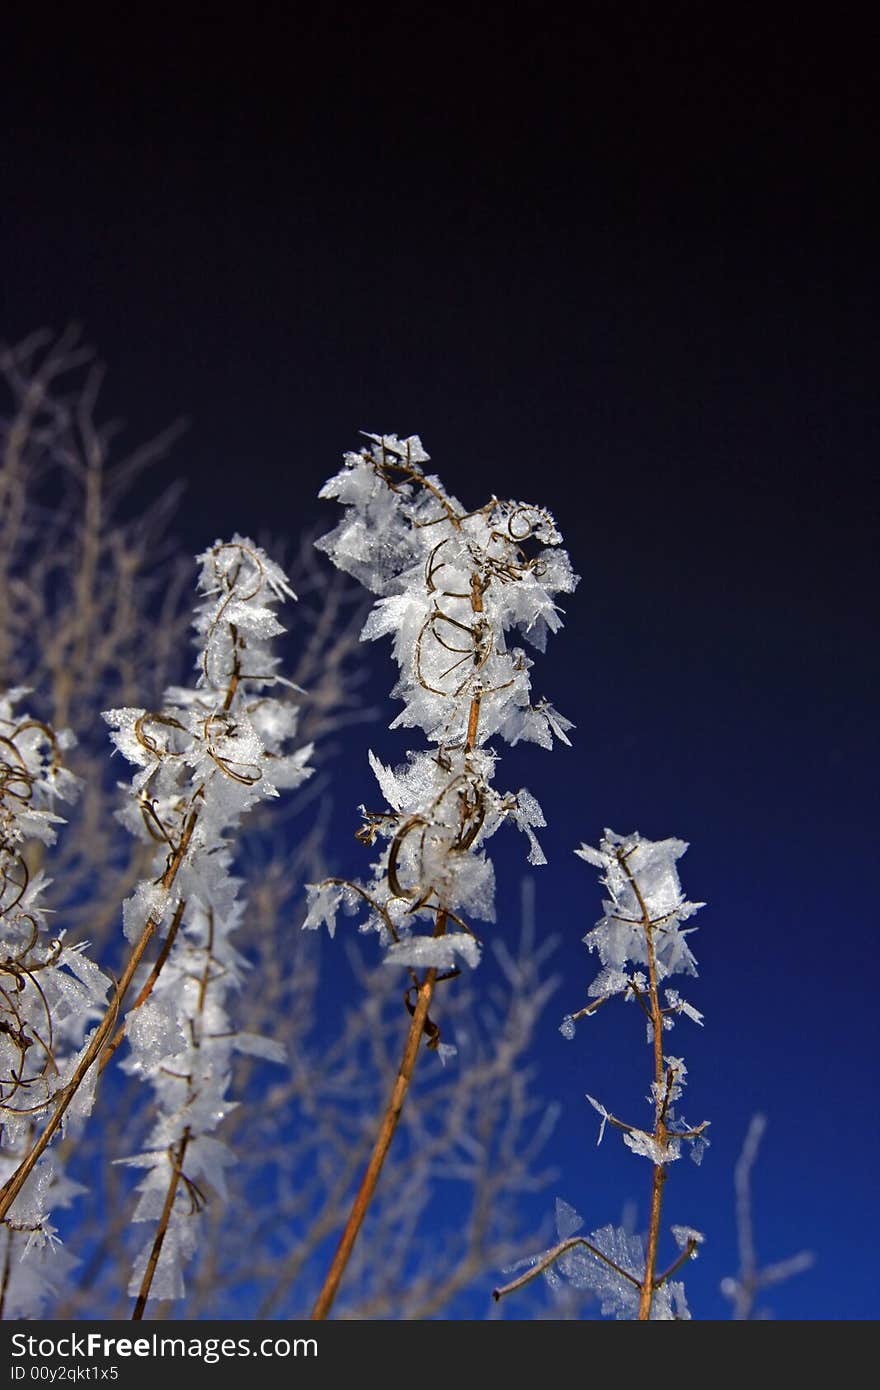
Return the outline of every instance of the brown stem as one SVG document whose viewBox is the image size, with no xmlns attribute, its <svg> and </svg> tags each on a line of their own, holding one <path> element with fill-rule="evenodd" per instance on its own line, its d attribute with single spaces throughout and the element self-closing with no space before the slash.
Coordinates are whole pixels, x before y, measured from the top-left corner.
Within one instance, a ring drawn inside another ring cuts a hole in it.
<svg viewBox="0 0 880 1390">
<path fill-rule="evenodd" d="M 178 930 L 186 904 L 182 898 L 176 908 L 166 937 L 148 978 L 132 1004 L 130 1013 L 142 1006 L 150 995 L 169 954 Z M 101 1074 L 126 1035 L 127 1019 L 119 1027 L 100 1057 L 98 1065 Z"/>
<path fill-rule="evenodd" d="M 183 1162 L 190 1137 L 190 1132 L 188 1126 L 184 1132 L 172 1163 L 172 1172 L 157 1231 L 143 1277 L 132 1315 L 132 1320 L 142 1320 L 155 1272 L 162 1249 L 183 1167 Z"/>
<path fill-rule="evenodd" d="M 612 997 L 611 995 L 604 995 L 597 998 L 585 1007 L 569 1016 L 572 1022 L 590 1015 L 594 1012 Z"/>
<path fill-rule="evenodd" d="M 329 1270 L 311 1313 L 311 1320 L 322 1320 L 328 1315 L 374 1192 L 399 1119 L 415 1066 L 422 1035 L 426 1028 L 428 1013 L 438 975 L 437 968 L 430 968 L 419 987 L 399 1069 L 364 1176 L 355 1198 L 345 1227 Z M 465 754 L 472 752 L 477 742 L 482 692 L 477 690 L 471 699 L 465 743 Z M 469 596 L 474 614 L 483 611 L 482 588 L 479 575 L 473 575 Z M 446 931 L 447 911 L 441 907 L 437 914 L 434 936 L 441 936 Z M 420 475 L 419 480 L 433 492 L 433 486 Z M 449 518 L 457 528 L 461 523 L 450 513 Z"/>
<path fill-rule="evenodd" d="M 662 1202 L 662 1191 L 666 1176 L 664 1165 L 654 1165 L 653 1173 L 651 1207 L 646 1258 L 645 1275 L 641 1287 L 638 1316 L 638 1320 L 650 1320 L 653 1293 L 657 1285 L 655 1274 Z"/>
<path fill-rule="evenodd" d="M 438 973 L 437 968 L 430 968 L 420 985 L 403 1051 L 401 1062 L 388 1104 L 383 1114 L 376 1140 L 370 1158 L 328 1273 L 311 1313 L 312 1321 L 326 1318 L 334 1299 L 377 1184 L 380 1173 L 398 1123 L 413 1073 Z M 438 913 L 435 936 L 442 935 L 445 928 L 445 914 L 442 910 Z"/>
<path fill-rule="evenodd" d="M 656 958 L 653 936 L 653 923 L 646 903 L 635 877 L 626 861 L 626 855 L 620 854 L 620 862 L 629 880 L 640 907 L 645 932 L 649 980 L 649 1008 L 652 1027 L 655 1092 L 655 1123 L 653 1139 L 664 1151 L 668 1141 L 666 1117 L 671 1084 L 663 1091 L 665 1075 L 662 1038 L 663 1024 L 662 1012 L 659 1000 Z M 655 1164 L 653 1170 L 651 1203 L 644 1276 L 641 1286 L 638 1315 L 638 1320 L 650 1320 L 653 1293 L 658 1284 L 655 1277 L 662 1205 L 662 1194 L 667 1172 L 663 1164 Z"/>
<path fill-rule="evenodd" d="M 4 1319 L 6 1297 L 11 1273 L 12 1243 L 13 1237 L 11 1229 L 6 1232 L 6 1245 L 4 1256 L 2 1279 L 0 1286 L 0 1320 Z"/>
<path fill-rule="evenodd" d="M 574 1236 L 564 1240 L 550 1250 L 525 1272 L 507 1285 L 493 1290 L 493 1298 L 497 1301 L 508 1294 L 523 1286 L 545 1270 L 570 1249 L 579 1246 L 584 1246 L 597 1258 L 602 1261 L 624 1279 L 640 1289 L 640 1281 L 610 1258 L 584 1237 Z"/>
<path fill-rule="evenodd" d="M 172 1159 L 172 1171 L 156 1234 L 132 1315 L 132 1320 L 142 1319 L 172 1212 L 177 1189 L 183 1173 L 183 1162 L 192 1134 L 188 1124 L 183 1131 L 178 1148 Z M 208 935 L 205 951 L 205 963 L 200 982 L 197 1009 L 200 1022 L 203 1018 L 213 958 L 214 930 L 214 910 L 208 910 Z M 188 1105 L 192 1103 L 197 1093 L 190 1078 Z M 193 1044 L 196 1049 L 200 1048 L 201 1038 L 193 1034 Z M 192 1194 L 195 1185 L 188 1182 Z"/>
<path fill-rule="evenodd" d="M 697 1249 L 698 1241 L 692 1237 L 687 1240 L 687 1244 L 675 1261 L 660 1275 L 655 1278 L 654 1285 L 655 1289 L 660 1287 L 664 1283 L 684 1264 L 692 1257 Z"/>
</svg>

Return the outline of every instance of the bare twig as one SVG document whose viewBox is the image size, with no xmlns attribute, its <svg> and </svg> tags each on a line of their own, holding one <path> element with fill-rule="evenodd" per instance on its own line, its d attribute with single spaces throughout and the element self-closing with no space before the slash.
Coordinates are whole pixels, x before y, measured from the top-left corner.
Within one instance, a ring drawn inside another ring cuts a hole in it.
<svg viewBox="0 0 880 1390">
<path fill-rule="evenodd" d="M 334 1299 L 373 1194 L 392 1139 L 398 1124 L 415 1065 L 438 973 L 436 969 L 429 969 L 420 985 L 396 1080 L 387 1106 L 382 1118 L 374 1147 L 350 1214 L 326 1278 L 311 1313 L 312 1320 L 325 1319 Z M 441 935 L 446 925 L 443 916 L 439 913 L 436 934 Z"/>
<path fill-rule="evenodd" d="M 642 1287 L 640 1281 L 607 1256 L 596 1246 L 584 1237 L 573 1236 L 559 1243 L 541 1257 L 528 1270 L 506 1285 L 493 1290 L 493 1298 L 497 1301 L 508 1294 L 522 1287 L 550 1267 L 569 1250 L 578 1246 L 583 1246 L 621 1277 L 638 1288 Z"/>
</svg>

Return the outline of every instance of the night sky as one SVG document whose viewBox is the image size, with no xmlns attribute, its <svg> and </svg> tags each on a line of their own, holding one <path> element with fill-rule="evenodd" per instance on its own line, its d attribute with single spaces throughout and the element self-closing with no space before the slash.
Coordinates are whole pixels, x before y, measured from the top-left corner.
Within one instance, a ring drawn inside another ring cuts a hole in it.
<svg viewBox="0 0 880 1390">
<path fill-rule="evenodd" d="M 801 7 L 584 4 L 576 22 L 547 6 L 289 6 L 228 21 L 202 6 L 198 23 L 156 6 L 149 25 L 91 32 L 47 18 L 48 34 L 14 36 L 3 59 L 0 337 L 78 320 L 108 366 L 105 404 L 139 441 L 183 414 L 190 429 L 149 480 L 151 490 L 183 473 L 190 483 L 178 519 L 181 546 L 194 551 L 231 530 L 297 537 L 305 525 L 337 518 L 315 495 L 363 430 L 420 435 L 448 489 L 474 507 L 496 492 L 553 509 L 581 582 L 534 681 L 576 725 L 573 749 L 504 751 L 498 784 L 528 784 L 546 812 L 548 866 L 537 879 L 538 922 L 563 935 L 564 984 L 542 1040 L 543 1087 L 566 1108 L 553 1150 L 561 1195 L 594 1227 L 616 1219 L 627 1196 L 646 1206 L 648 1166 L 608 1139 L 598 1151 L 586 1089 L 614 1105 L 617 1047 L 641 1029 L 598 1017 L 569 1044 L 555 1031 L 598 968 L 579 942 L 601 910 L 596 875 L 570 852 L 608 827 L 692 842 L 680 870 L 690 897 L 707 900 L 693 944 L 701 974 L 688 993 L 707 1023 L 672 1035 L 690 1064 L 689 1118 L 711 1117 L 713 1144 L 700 1170 L 683 1161 L 670 1170 L 667 1216 L 709 1231 L 709 1245 L 687 1280 L 695 1317 L 726 1316 L 717 1281 L 735 1266 L 731 1172 L 751 1113 L 762 1109 L 770 1122 L 754 1184 L 759 1252 L 768 1261 L 811 1247 L 817 1265 L 766 1297 L 780 1318 L 863 1318 L 877 1316 L 876 739 L 877 667 L 874 619 L 877 439 L 877 111 L 868 59 L 879 38 L 836 15 L 808 22 Z M 407 742 L 379 724 L 350 736 L 351 811 L 372 793 L 366 746 L 393 762 Z M 492 843 L 502 887 L 498 929 L 515 910 L 525 855 L 511 834 Z M 365 650 L 376 680 L 394 683 L 387 644 Z M 338 871 L 363 870 L 347 826 Z"/>
</svg>

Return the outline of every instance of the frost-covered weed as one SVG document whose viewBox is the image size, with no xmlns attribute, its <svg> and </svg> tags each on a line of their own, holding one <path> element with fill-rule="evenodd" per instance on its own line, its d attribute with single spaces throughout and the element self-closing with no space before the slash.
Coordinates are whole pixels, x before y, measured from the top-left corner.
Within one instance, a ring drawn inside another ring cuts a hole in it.
<svg viewBox="0 0 880 1390">
<path fill-rule="evenodd" d="M 532 703 L 530 656 L 508 636 L 517 631 L 540 652 L 562 622 L 556 596 L 572 592 L 577 582 L 551 514 L 536 505 L 495 499 L 470 512 L 421 466 L 429 460 L 417 437 L 370 436 L 370 447 L 345 456 L 345 466 L 320 492 L 344 505 L 347 515 L 319 544 L 336 564 L 359 579 L 378 596 L 361 635 L 365 641 L 390 635 L 401 674 L 391 694 L 404 705 L 391 727 L 421 728 L 431 746 L 410 751 L 404 764 L 392 770 L 368 755 L 387 809 L 365 812 L 361 841 L 382 846 L 368 881 L 331 881 L 311 886 L 306 926 L 335 928 L 338 911 L 365 912 L 361 930 L 378 932 L 389 964 L 446 969 L 478 964 L 480 949 L 468 921 L 494 921 L 494 869 L 483 847 L 506 821 L 528 836 L 530 864 L 546 862 L 534 831 L 546 824 L 539 804 L 528 791 L 500 792 L 491 785 L 498 755 L 490 740 L 532 741 L 550 749 L 554 736 L 566 743 L 571 724 L 543 698 Z"/>
<path fill-rule="evenodd" d="M 207 1200 L 202 1183 L 225 1199 L 225 1170 L 235 1159 L 225 1143 L 214 1134 L 234 1102 L 227 1093 L 235 1050 L 281 1061 L 284 1055 L 277 1042 L 235 1030 L 232 996 L 244 984 L 247 965 L 231 941 L 246 907 L 239 895 L 240 880 L 232 874 L 232 834 L 254 803 L 300 785 L 309 775 L 309 747 L 288 751 L 297 725 L 297 707 L 265 692 L 283 681 L 271 643 L 283 630 L 273 611 L 281 599 L 294 596 L 281 570 L 250 540 L 236 535 L 230 543 L 218 542 L 199 558 L 201 601 L 194 618 L 198 678 L 194 689 L 170 688 L 160 712 L 124 708 L 106 712 L 116 746 L 138 769 L 132 781 L 133 798 L 120 815 L 132 831 L 157 841 L 153 878 L 141 883 L 123 907 L 126 935 L 136 940 L 148 915 L 165 939 L 160 973 L 151 972 L 124 1025 L 130 1051 L 124 1066 L 152 1084 L 157 1114 L 145 1151 L 123 1161 L 145 1170 L 132 1220 L 158 1224 L 136 1259 L 129 1290 L 137 1298 L 135 1317 L 141 1317 L 148 1297 L 172 1299 L 183 1297 L 183 1269 L 196 1244 L 196 1216 Z M 170 884 L 165 873 L 168 854 L 188 835 L 186 851 Z"/>
<path fill-rule="evenodd" d="M 61 760 L 73 741 L 70 733 L 58 732 L 17 708 L 29 691 L 15 688 L 0 696 L 0 1122 L 2 1137 L 0 1177 L 5 1183 L 16 1171 L 31 1142 L 33 1132 L 69 1079 L 91 1025 L 103 1014 L 110 981 L 86 955 L 88 943 L 66 944 L 63 930 L 52 934 L 45 894 L 52 881 L 41 871 L 33 872 L 29 864 L 35 847 L 52 845 L 63 819 L 54 810 L 58 800 L 74 801 L 78 784 Z M 68 1205 L 80 1189 L 65 1176 L 60 1158 L 44 1156 L 5 1211 L 0 1236 L 0 1317 L 39 1316 L 56 1284 L 75 1262 L 58 1249 L 51 1209 Z M 65 1116 L 69 1133 L 91 1107 L 92 1094 L 85 1088 Z"/>
<path fill-rule="evenodd" d="M 583 939 L 590 951 L 598 953 L 602 968 L 587 990 L 592 1002 L 564 1019 L 560 1030 L 569 1041 L 576 1035 L 576 1020 L 590 1016 L 615 995 L 637 1004 L 645 1016 L 653 1061 L 653 1076 L 648 1097 L 654 1120 L 650 1129 L 624 1122 L 592 1096 L 585 1097 L 600 1115 L 599 1143 L 609 1125 L 620 1131 L 626 1147 L 652 1164 L 653 1176 L 649 1226 L 646 1238 L 609 1225 L 592 1232 L 589 1238 L 573 1235 L 584 1222 L 567 1203 L 557 1202 L 558 1245 L 525 1261 L 528 1270 L 494 1294 L 498 1299 L 543 1272 L 553 1288 L 564 1278 L 574 1287 L 598 1294 L 601 1311 L 619 1318 L 658 1319 L 690 1318 L 683 1284 L 671 1277 L 688 1259 L 696 1257 L 703 1235 L 679 1224 L 670 1228 L 679 1253 L 663 1273 L 656 1272 L 663 1188 L 668 1164 L 679 1158 L 684 1143 L 698 1164 L 707 1145 L 707 1121 L 691 1127 L 678 1108 L 688 1073 L 683 1059 L 664 1052 L 663 1036 L 682 1015 L 702 1025 L 702 1014 L 665 983 L 675 973 L 697 975 L 695 959 L 685 938 L 695 929 L 683 925 L 704 904 L 687 901 L 682 890 L 676 864 L 688 846 L 676 838 L 653 842 L 635 833 L 624 837 L 607 829 L 597 849 L 583 844 L 575 853 L 598 870 L 607 893 L 601 918 Z"/>
<path fill-rule="evenodd" d="M 391 635 L 400 676 L 391 694 L 404 705 L 391 727 L 421 728 L 430 746 L 412 749 L 403 765 L 391 770 L 370 753 L 370 761 L 387 807 L 376 812 L 362 808 L 364 823 L 357 838 L 378 850 L 369 880 L 331 879 L 309 887 L 308 928 L 325 924 L 333 935 L 339 910 L 362 914 L 361 930 L 378 933 L 388 963 L 409 970 L 407 1005 L 412 1017 L 398 1077 L 348 1223 L 312 1316 L 323 1317 L 329 1310 L 393 1135 L 423 1033 L 445 1061 L 450 1050 L 427 1013 L 436 984 L 479 962 L 480 946 L 469 919 L 494 920 L 494 870 L 484 846 L 504 822 L 511 822 L 527 835 L 531 864 L 546 862 L 534 830 L 546 824 L 539 804 L 527 790 L 501 793 L 492 784 L 498 754 L 490 740 L 533 741 L 550 748 L 555 736 L 566 743 L 571 724 L 544 699 L 532 702 L 530 656 L 509 638 L 516 631 L 540 652 L 562 622 L 556 596 L 572 592 L 577 582 L 552 515 L 539 505 L 493 498 L 476 510 L 466 510 L 423 465 L 429 461 L 418 437 L 367 435 L 368 446 L 346 455 L 343 468 L 320 491 L 347 509 L 338 526 L 318 543 L 338 567 L 358 578 L 377 597 L 361 636 L 367 640 Z"/>
<path fill-rule="evenodd" d="M 310 747 L 288 750 L 298 722 L 296 706 L 267 692 L 283 681 L 271 642 L 283 630 L 273 611 L 283 597 L 294 597 L 282 571 L 252 541 L 237 535 L 201 555 L 200 602 L 195 615 L 198 678 L 194 689 L 170 688 L 160 710 L 125 708 L 105 712 L 116 748 L 137 768 L 120 820 L 155 846 L 153 871 L 122 904 L 123 930 L 132 947 L 108 1006 L 103 1005 L 109 982 L 78 949 L 66 948 L 59 937 L 44 944 L 40 876 L 30 876 L 21 847 L 28 836 L 51 843 L 58 818 L 50 809 L 54 795 L 70 795 L 74 784 L 59 765 L 62 740 L 37 721 L 13 715 L 14 692 L 0 706 L 0 898 L 7 984 L 0 992 L 9 1014 L 0 1030 L 0 1051 L 6 1066 L 2 1090 L 6 1182 L 0 1196 L 0 1216 L 12 1234 L 29 1232 L 28 1250 L 52 1238 L 46 1214 L 47 1200 L 67 1201 L 72 1191 L 45 1152 L 56 1133 L 90 1111 L 98 1075 L 125 1037 L 130 1047 L 126 1067 L 151 1082 L 157 1113 L 146 1151 L 127 1160 L 146 1170 L 133 1220 L 158 1223 L 136 1262 L 131 1288 L 137 1295 L 134 1316 L 141 1318 L 148 1296 L 175 1298 L 183 1293 L 182 1270 L 195 1245 L 194 1217 L 206 1202 L 202 1182 L 224 1197 L 224 1171 L 232 1156 L 214 1132 L 234 1102 L 227 1095 L 232 1053 L 237 1050 L 279 1061 L 283 1057 L 277 1042 L 236 1030 L 230 1007 L 246 969 L 230 938 L 245 909 L 233 871 L 232 834 L 248 809 L 307 778 Z M 144 959 L 152 939 L 165 937 L 151 967 Z M 140 990 L 121 1023 L 123 1005 L 132 983 Z M 11 1235 L 7 1235 L 5 1288 L 15 1293 L 8 1276 Z M 100 1021 L 83 1044 L 84 1027 L 98 1015 Z"/>
</svg>

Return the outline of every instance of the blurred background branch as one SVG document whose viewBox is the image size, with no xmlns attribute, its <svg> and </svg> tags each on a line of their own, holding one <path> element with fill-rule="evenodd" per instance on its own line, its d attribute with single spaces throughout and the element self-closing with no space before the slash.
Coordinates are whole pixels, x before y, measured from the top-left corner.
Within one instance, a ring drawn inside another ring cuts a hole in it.
<svg viewBox="0 0 880 1390">
<path fill-rule="evenodd" d="M 757 1113 L 752 1116 L 734 1172 L 739 1269 L 737 1274 L 724 1279 L 721 1286 L 722 1292 L 732 1302 L 731 1317 L 735 1320 L 765 1319 L 771 1316 L 768 1310 L 757 1305 L 758 1294 L 763 1290 L 810 1268 L 815 1261 L 812 1252 L 805 1250 L 783 1260 L 761 1267 L 756 1252 L 753 1222 L 751 1178 L 767 1123 L 764 1114 Z"/>
</svg>

